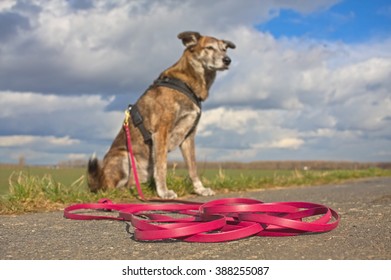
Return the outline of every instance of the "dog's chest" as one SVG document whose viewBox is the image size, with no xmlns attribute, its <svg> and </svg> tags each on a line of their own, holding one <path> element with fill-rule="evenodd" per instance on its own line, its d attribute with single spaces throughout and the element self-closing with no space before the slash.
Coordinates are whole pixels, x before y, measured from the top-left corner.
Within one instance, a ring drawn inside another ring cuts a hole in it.
<svg viewBox="0 0 391 280">
<path fill-rule="evenodd" d="M 187 111 L 183 111 L 178 114 L 176 118 L 170 134 L 169 141 L 169 151 L 173 150 L 183 142 L 185 138 L 195 130 L 200 116 L 201 111 L 198 107 L 197 109 Z"/>
</svg>

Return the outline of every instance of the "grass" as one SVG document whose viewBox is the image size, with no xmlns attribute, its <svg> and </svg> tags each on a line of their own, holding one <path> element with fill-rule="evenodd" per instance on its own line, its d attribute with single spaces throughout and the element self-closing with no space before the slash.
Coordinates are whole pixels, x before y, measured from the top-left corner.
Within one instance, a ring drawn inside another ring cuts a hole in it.
<svg viewBox="0 0 391 280">
<path fill-rule="evenodd" d="M 11 174 L 14 179 L 15 174 L 19 174 L 21 172 L 25 175 L 37 176 L 42 177 L 48 175 L 50 175 L 54 181 L 59 182 L 65 185 L 70 185 L 86 173 L 86 168 L 61 168 L 57 169 L 45 167 L 32 166 L 28 166 L 23 168 L 8 166 L 0 166 L 0 196 L 9 193 L 9 181 Z"/>
<path fill-rule="evenodd" d="M 104 197 L 116 202 L 135 202 L 137 198 L 136 190 L 115 189 L 94 194 L 87 189 L 85 178 L 85 169 L 77 168 L 57 169 L 50 170 L 46 168 L 40 168 L 22 169 L 14 171 L 0 168 L 2 192 L 3 194 L 0 198 L 0 214 L 13 214 L 31 212 L 59 210 L 70 204 L 86 202 L 95 202 Z M 382 176 L 391 176 L 391 170 L 386 170 L 374 168 L 359 170 L 299 171 L 280 170 L 276 171 L 264 170 L 231 170 L 215 169 L 201 170 L 200 174 L 204 185 L 212 188 L 218 193 L 223 193 L 276 187 L 327 184 L 353 179 Z M 192 187 L 185 170 L 170 170 L 167 179 L 167 185 L 181 197 L 188 196 L 192 193 Z M 156 197 L 153 183 L 142 185 L 144 195 L 148 198 Z M 5 183 L 4 177 L 7 173 L 9 175 Z M 6 184 L 7 189 L 3 190 Z"/>
</svg>

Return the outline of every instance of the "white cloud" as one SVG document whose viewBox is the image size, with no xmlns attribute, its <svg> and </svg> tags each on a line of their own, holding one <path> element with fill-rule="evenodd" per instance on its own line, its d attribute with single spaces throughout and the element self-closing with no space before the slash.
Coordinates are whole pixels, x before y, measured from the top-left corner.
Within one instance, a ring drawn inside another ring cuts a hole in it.
<svg viewBox="0 0 391 280">
<path fill-rule="evenodd" d="M 254 148 L 256 149 L 263 148 L 261 149 L 270 148 L 289 149 L 297 150 L 301 146 L 304 144 L 304 140 L 297 138 L 284 138 L 282 139 L 276 140 L 269 143 L 256 143 L 251 145 L 253 149 Z"/>
<path fill-rule="evenodd" d="M 68 136 L 61 137 L 47 136 L 42 136 L 20 135 L 12 135 L 10 136 L 0 136 L 0 147 L 21 147 L 35 145 L 41 145 L 46 146 L 44 145 L 61 146 L 67 146 L 77 144 L 81 142 L 76 139 L 72 139 Z"/>
<path fill-rule="evenodd" d="M 5 0 L 0 2 L 0 11 L 7 10 L 9 10 L 13 6 L 15 5 L 17 1 L 15 0 Z"/>
<path fill-rule="evenodd" d="M 22 154 L 30 161 L 54 163 L 67 157 L 67 154 L 84 154 L 86 159 L 88 154 L 95 152 L 103 154 L 119 130 L 124 116 L 123 112 L 105 110 L 112 101 L 113 97 L 105 99 L 100 96 L 89 95 L 79 96 L 69 96 L 38 94 L 40 93 L 0 91 L 0 130 L 2 134 L 0 138 L 0 157 L 5 161 L 15 160 Z"/>
<path fill-rule="evenodd" d="M 96 1 L 90 9 L 73 10 L 68 1 L 62 0 L 51 1 L 35 0 L 28 3 L 21 1 L 12 8 L 9 4 L 3 8 L 4 11 L 16 13 L 28 19 L 30 28 L 18 29 L 17 36 L 3 44 L 0 53 L 3 59 L 3 72 L 0 68 L 0 83 L 14 91 L 25 91 L 67 93 L 122 93 L 127 91 L 140 90 L 153 80 L 163 68 L 170 66 L 178 57 L 183 48 L 176 38 L 178 33 L 188 29 L 218 36 L 230 36 L 236 33 L 238 28 L 256 24 L 277 15 L 277 11 L 282 8 L 290 8 L 306 13 L 324 8 L 334 4 L 337 0 L 311 1 L 261 1 L 249 0 L 247 4 L 232 0 L 200 1 Z"/>
<path fill-rule="evenodd" d="M 202 148 L 214 148 L 225 147 L 231 149 L 235 147 L 243 151 L 246 150 L 283 149 L 291 149 L 295 150 L 304 144 L 304 140 L 300 138 L 298 131 L 290 128 L 284 128 L 284 119 L 293 117 L 297 114 L 282 110 L 255 110 L 251 108 L 241 109 L 236 109 L 221 107 L 220 108 L 209 110 L 204 113 L 201 119 L 198 136 L 199 144 Z"/>
<path fill-rule="evenodd" d="M 388 78 L 391 74 L 391 54 L 384 54 L 384 46 L 380 47 L 376 44 L 369 44 L 364 47 L 374 55 L 368 58 L 363 45 L 346 47 L 339 43 L 335 44 L 329 43 L 327 47 L 323 42 L 314 42 L 303 40 L 299 41 L 295 39 L 291 41 L 275 39 L 269 35 L 261 34 L 257 31 L 248 29 L 242 32 L 233 33 L 233 41 L 238 42 L 238 50 L 233 53 L 234 59 L 234 65 L 227 75 L 227 79 L 222 80 L 218 85 L 215 92 L 211 96 L 210 101 L 217 104 L 237 105 L 248 104 L 264 108 L 281 108 L 290 110 L 301 109 L 309 105 L 316 106 L 343 101 L 357 95 L 367 94 L 369 90 L 380 91 L 387 91 L 391 86 L 391 82 Z M 335 59 L 343 57 L 344 63 L 335 65 Z M 357 49 L 364 51 L 360 59 L 358 58 Z M 384 44 L 391 48 L 391 41 L 385 41 Z M 350 61 L 346 58 L 353 54 Z M 374 48 L 378 48 L 377 54 Z"/>
<path fill-rule="evenodd" d="M 65 96 L 50 94 L 50 95 L 28 92 L 20 92 L 0 91 L 1 98 L 0 105 L 0 117 L 2 121 L 0 124 L 0 130 L 6 133 L 16 134 L 16 131 L 23 135 L 37 131 L 51 135 L 62 137 L 65 135 L 73 135 L 85 138 L 107 139 L 113 137 L 117 131 L 124 114 L 117 111 L 106 111 L 106 107 L 113 101 L 113 97 L 105 98 L 97 95 Z"/>
<path fill-rule="evenodd" d="M 31 92 L 22 92 L 0 91 L 1 96 L 2 96 L 0 104 L 1 108 L 0 115 L 2 117 L 23 115 L 24 114 L 36 114 L 43 113 L 52 114 L 54 118 L 57 113 L 73 110 L 77 111 L 79 110 L 93 113 L 93 111 L 97 109 L 101 110 L 114 100 L 114 96 L 111 96 L 106 99 L 102 99 L 102 97 L 97 95 L 67 96 L 60 96 L 53 94 L 43 94 Z"/>
<path fill-rule="evenodd" d="M 217 127 L 223 130 L 228 130 L 233 131 L 240 134 L 243 134 L 248 126 L 248 123 L 258 118 L 257 112 L 244 109 L 240 110 L 227 109 L 223 107 L 220 107 L 215 109 L 209 110 L 203 113 L 198 129 L 200 135 L 206 135 L 210 134 L 209 128 Z"/>
<path fill-rule="evenodd" d="M 87 155 L 83 153 L 69 153 L 71 154 L 67 154 L 66 157 L 69 160 L 86 160 L 87 156 L 91 156 L 89 155 Z"/>
</svg>

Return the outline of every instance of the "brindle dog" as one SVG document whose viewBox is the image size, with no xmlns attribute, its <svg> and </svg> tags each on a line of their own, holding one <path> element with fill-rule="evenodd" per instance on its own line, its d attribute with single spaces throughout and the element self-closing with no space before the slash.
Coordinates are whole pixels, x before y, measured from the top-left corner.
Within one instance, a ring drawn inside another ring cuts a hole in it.
<svg viewBox="0 0 391 280">
<path fill-rule="evenodd" d="M 143 94 L 137 102 L 137 107 L 143 119 L 143 124 L 146 130 L 150 133 L 152 142 L 146 143 L 139 129 L 130 120 L 129 125 L 133 149 L 140 180 L 144 182 L 153 176 L 159 197 L 166 199 L 172 199 L 178 197 L 175 192 L 168 189 L 166 184 L 167 162 L 167 153 L 179 146 L 188 168 L 189 174 L 193 184 L 195 193 L 204 196 L 214 195 L 214 191 L 204 187 L 197 174 L 194 139 L 198 122 L 201 112 L 201 108 L 187 96 L 175 89 L 163 86 L 152 86 Z M 210 88 L 215 79 L 217 71 L 227 70 L 232 60 L 227 56 L 227 48 L 236 48 L 232 42 L 202 35 L 197 32 L 183 32 L 177 36 L 186 47 L 180 59 L 172 66 L 161 73 L 160 78 L 165 77 L 178 79 L 186 84 L 193 92 L 200 101 L 206 101 Z M 121 129 L 101 163 L 94 155 L 88 162 L 88 184 L 91 191 L 102 189 L 134 185 L 134 179 L 131 172 L 126 143 L 125 132 Z"/>
</svg>

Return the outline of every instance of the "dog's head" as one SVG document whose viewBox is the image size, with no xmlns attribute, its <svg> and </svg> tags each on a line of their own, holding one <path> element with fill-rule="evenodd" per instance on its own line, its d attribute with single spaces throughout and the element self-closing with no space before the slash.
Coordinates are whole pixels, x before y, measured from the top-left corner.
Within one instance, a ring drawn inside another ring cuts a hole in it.
<svg viewBox="0 0 391 280">
<path fill-rule="evenodd" d="M 233 49 L 236 47 L 234 43 L 226 40 L 222 40 L 207 36 L 203 36 L 197 32 L 191 32 L 183 32 L 178 35 L 178 38 L 182 40 L 182 43 L 186 46 L 186 50 L 190 52 L 193 58 L 200 62 L 205 69 L 213 71 L 229 69 L 228 68 L 231 62 L 230 57 L 226 54 L 228 47 Z"/>
</svg>

